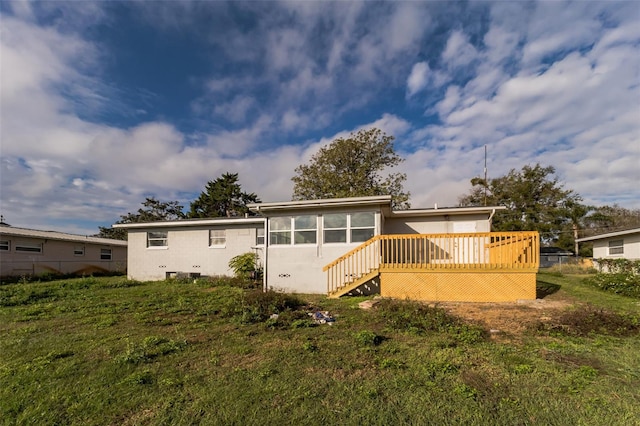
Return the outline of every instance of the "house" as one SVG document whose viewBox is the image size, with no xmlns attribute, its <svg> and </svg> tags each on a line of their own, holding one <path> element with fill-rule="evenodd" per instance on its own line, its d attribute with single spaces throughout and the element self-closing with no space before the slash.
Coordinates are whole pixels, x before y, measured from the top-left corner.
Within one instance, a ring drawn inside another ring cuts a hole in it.
<svg viewBox="0 0 640 426">
<path fill-rule="evenodd" d="M 640 260 L 640 227 L 628 230 L 612 232 L 604 234 L 581 238 L 576 240 L 578 243 L 593 242 L 593 259 L 619 259 Z"/>
<path fill-rule="evenodd" d="M 123 241 L 78 235 L 52 231 L 44 231 L 10 226 L 3 223 L 0 227 L 0 276 L 4 277 L 28 275 L 35 276 L 47 273 L 54 274 L 64 274 L 125 273 L 127 264 L 127 242 Z"/>
<path fill-rule="evenodd" d="M 365 197 L 261 203 L 248 205 L 255 217 L 201 219 L 113 225 L 129 231 L 128 273 L 131 278 L 141 280 L 158 280 L 180 275 L 193 276 L 225 275 L 230 273 L 228 263 L 232 257 L 250 251 L 258 253 L 264 270 L 264 287 L 290 292 L 327 294 L 336 297 L 347 294 L 379 293 L 384 296 L 428 300 L 498 301 L 535 298 L 535 279 L 539 258 L 537 233 L 490 233 L 491 220 L 495 212 L 505 207 L 477 207 L 392 210 L 390 196 Z"/>
<path fill-rule="evenodd" d="M 557 265 L 567 264 L 574 255 L 574 253 L 563 249 L 558 247 L 540 247 L 540 268 L 548 268 Z"/>
</svg>

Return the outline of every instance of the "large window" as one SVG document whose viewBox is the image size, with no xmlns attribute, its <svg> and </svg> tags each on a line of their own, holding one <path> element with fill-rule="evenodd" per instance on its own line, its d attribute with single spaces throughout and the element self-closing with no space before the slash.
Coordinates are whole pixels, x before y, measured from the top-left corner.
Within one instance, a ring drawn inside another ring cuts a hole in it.
<svg viewBox="0 0 640 426">
<path fill-rule="evenodd" d="M 226 245 L 226 229 L 213 229 L 209 231 L 209 246 L 212 247 L 224 248 Z"/>
<path fill-rule="evenodd" d="M 100 252 L 100 259 L 103 260 L 112 260 L 112 250 L 109 248 L 102 248 Z"/>
<path fill-rule="evenodd" d="M 168 231 L 155 231 L 153 232 L 147 232 L 147 247 L 168 247 Z"/>
<path fill-rule="evenodd" d="M 304 215 L 300 216 L 294 216 L 294 244 L 316 244 L 317 226 L 317 217 L 314 215 Z"/>
<path fill-rule="evenodd" d="M 276 217 L 270 219 L 270 245 L 309 244 L 316 244 L 317 240 L 317 215 L 301 215 L 290 217 Z"/>
<path fill-rule="evenodd" d="M 347 243 L 365 242 L 374 236 L 375 232 L 375 214 L 372 212 L 364 212 L 351 214 L 341 213 L 324 214 L 324 243 Z"/>
<path fill-rule="evenodd" d="M 1 240 L 0 243 L 0 251 L 9 251 L 10 249 L 10 242 L 7 240 Z"/>
<path fill-rule="evenodd" d="M 15 251 L 18 252 L 23 252 L 42 253 L 42 244 L 40 243 L 26 242 L 19 242 L 21 243 L 16 243 L 15 247 Z"/>
<path fill-rule="evenodd" d="M 622 238 L 621 240 L 613 240 L 609 241 L 608 246 L 609 244 L 609 255 L 619 254 L 623 254 L 624 252 L 624 246 Z"/>
</svg>

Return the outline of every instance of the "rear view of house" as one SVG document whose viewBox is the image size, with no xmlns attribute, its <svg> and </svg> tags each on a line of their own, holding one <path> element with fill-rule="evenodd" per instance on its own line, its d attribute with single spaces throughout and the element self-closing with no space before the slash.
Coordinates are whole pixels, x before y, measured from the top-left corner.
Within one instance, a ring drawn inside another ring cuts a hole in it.
<svg viewBox="0 0 640 426">
<path fill-rule="evenodd" d="M 35 276 L 45 274 L 68 274 L 125 273 L 127 266 L 127 242 L 123 241 L 70 234 L 52 231 L 44 231 L 14 227 L 6 225 L 0 226 L 0 277 L 21 276 Z"/>
<path fill-rule="evenodd" d="M 248 208 L 258 216 L 248 218 L 202 219 L 114 225 L 129 231 L 129 277 L 140 280 L 163 279 L 176 275 L 197 276 L 229 274 L 228 262 L 233 256 L 250 251 L 257 253 L 264 269 L 264 287 L 289 292 L 327 294 L 334 297 L 350 294 L 380 293 L 384 296 L 425 300 L 500 301 L 535 298 L 535 276 L 539 262 L 538 234 L 533 232 L 491 233 L 491 220 L 495 212 L 504 207 L 481 207 L 416 209 L 392 211 L 390 195 L 336 199 L 294 201 L 251 204 Z"/>
</svg>

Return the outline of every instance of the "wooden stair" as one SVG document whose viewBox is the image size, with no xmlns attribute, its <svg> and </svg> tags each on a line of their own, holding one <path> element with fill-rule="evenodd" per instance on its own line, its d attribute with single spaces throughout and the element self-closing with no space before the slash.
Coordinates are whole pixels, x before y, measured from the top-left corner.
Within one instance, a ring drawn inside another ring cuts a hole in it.
<svg viewBox="0 0 640 426">
<path fill-rule="evenodd" d="M 343 286 L 334 291 L 328 293 L 328 298 L 339 298 L 344 295 L 348 294 L 362 285 L 378 277 L 380 274 L 379 270 L 373 270 L 373 271 L 358 277 L 348 282 Z"/>
</svg>

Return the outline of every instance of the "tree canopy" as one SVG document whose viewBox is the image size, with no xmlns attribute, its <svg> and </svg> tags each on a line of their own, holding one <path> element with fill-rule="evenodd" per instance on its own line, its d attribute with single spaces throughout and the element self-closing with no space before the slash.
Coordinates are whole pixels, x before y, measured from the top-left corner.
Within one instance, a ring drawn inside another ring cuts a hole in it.
<svg viewBox="0 0 640 426">
<path fill-rule="evenodd" d="M 183 206 L 177 201 L 173 201 L 163 202 L 158 200 L 153 197 L 147 197 L 143 203 L 141 208 L 134 213 L 129 213 L 120 216 L 120 220 L 115 223 L 119 224 L 158 221 L 175 220 L 185 218 L 185 214 L 182 212 Z M 125 229 L 115 228 L 99 227 L 99 237 L 123 240 L 127 240 L 127 232 Z"/>
<path fill-rule="evenodd" d="M 540 232 L 542 242 L 546 244 L 562 243 L 566 249 L 574 249 L 574 231 L 581 226 L 582 220 L 591 208 L 582 204 L 582 198 L 572 190 L 565 189 L 555 175 L 555 168 L 551 166 L 544 167 L 538 164 L 534 166 L 525 165 L 521 170 L 512 169 L 507 175 L 485 181 L 479 178 L 472 179 L 472 188 L 469 194 L 460 197 L 459 202 L 461 206 L 478 206 L 487 205 L 506 206 L 507 210 L 497 212 L 493 220 L 493 230 L 500 231 L 536 230 Z"/>
<path fill-rule="evenodd" d="M 197 199 L 191 202 L 189 216 L 191 218 L 220 217 L 235 217 L 242 216 L 249 211 L 247 204 L 261 202 L 255 193 L 247 193 L 242 190 L 237 173 L 228 173 L 228 172 L 213 181 L 209 181 L 204 190 Z"/>
<path fill-rule="evenodd" d="M 293 200 L 353 197 L 362 196 L 391 195 L 394 209 L 409 208 L 409 193 L 403 190 L 403 183 L 406 179 L 406 173 L 382 173 L 404 161 L 395 151 L 393 144 L 394 137 L 386 134 L 379 129 L 373 128 L 352 133 L 346 138 L 339 138 L 322 148 L 311 158 L 309 163 L 298 166 L 295 170 L 293 196 Z"/>
</svg>

